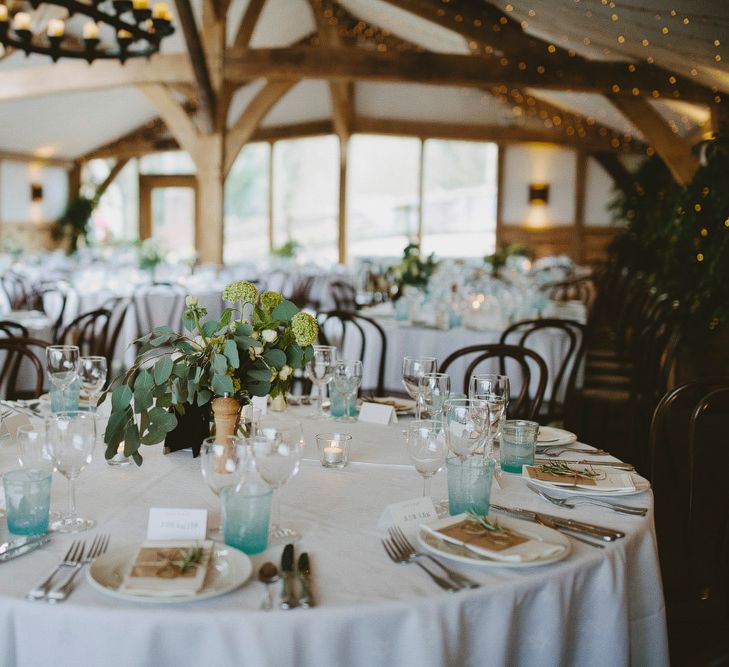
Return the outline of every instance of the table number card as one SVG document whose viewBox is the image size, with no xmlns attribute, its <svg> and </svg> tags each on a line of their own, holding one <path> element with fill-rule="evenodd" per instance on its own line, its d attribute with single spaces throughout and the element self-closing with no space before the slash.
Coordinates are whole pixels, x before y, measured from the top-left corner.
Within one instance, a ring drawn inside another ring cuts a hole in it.
<svg viewBox="0 0 729 667">
<path fill-rule="evenodd" d="M 396 526 L 400 528 L 407 534 L 411 533 L 417 530 L 421 523 L 426 523 L 437 518 L 437 513 L 431 497 L 419 497 L 414 499 L 388 505 L 385 509 L 377 525 L 381 529 L 386 529 L 390 527 Z"/>
<path fill-rule="evenodd" d="M 172 540 L 205 540 L 206 536 L 207 510 L 199 509 L 169 508 L 151 508 L 149 514 L 147 540 L 167 541 Z"/>
<path fill-rule="evenodd" d="M 358 420 L 364 422 L 387 425 L 388 424 L 394 424 L 398 421 L 394 406 L 368 402 L 363 402 L 360 409 Z"/>
<path fill-rule="evenodd" d="M 253 409 L 257 409 L 261 411 L 261 415 L 262 417 L 267 415 L 268 403 L 268 396 L 258 397 L 260 396 L 253 396 L 251 399 Z"/>
</svg>

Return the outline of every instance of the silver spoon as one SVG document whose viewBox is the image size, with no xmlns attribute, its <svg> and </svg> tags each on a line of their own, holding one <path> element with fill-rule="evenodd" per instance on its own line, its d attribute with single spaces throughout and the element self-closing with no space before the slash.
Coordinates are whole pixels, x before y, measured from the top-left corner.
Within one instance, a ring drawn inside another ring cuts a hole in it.
<svg viewBox="0 0 729 667">
<path fill-rule="evenodd" d="M 271 562 L 265 562 L 259 570 L 258 578 L 266 587 L 266 594 L 260 608 L 264 610 L 271 610 L 273 603 L 270 586 L 279 580 L 280 578 L 277 567 Z"/>
</svg>

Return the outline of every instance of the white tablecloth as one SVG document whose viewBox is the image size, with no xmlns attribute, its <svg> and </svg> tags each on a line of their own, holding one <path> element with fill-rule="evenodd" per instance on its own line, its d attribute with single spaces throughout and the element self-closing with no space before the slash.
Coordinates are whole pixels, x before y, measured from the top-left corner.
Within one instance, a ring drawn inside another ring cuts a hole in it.
<svg viewBox="0 0 729 667">
<path fill-rule="evenodd" d="M 310 610 L 259 612 L 264 587 L 255 581 L 223 597 L 198 603 L 150 606 L 119 601 L 97 592 L 82 578 L 70 600 L 58 606 L 24 600 L 25 593 L 62 557 L 74 537 L 55 535 L 50 546 L 0 566 L 0 665 L 136 666 L 345 665 L 368 667 L 375 665 L 668 665 L 664 607 L 651 512 L 646 518 L 625 517 L 598 508 L 573 510 L 570 516 L 625 530 L 627 537 L 601 550 L 572 541 L 573 553 L 560 563 L 522 570 L 462 568 L 464 573 L 483 584 L 479 589 L 451 594 L 440 591 L 418 567 L 394 565 L 383 552 L 376 524 L 385 505 L 420 495 L 423 482 L 407 461 L 400 426 L 346 425 L 354 437 L 351 465 L 342 470 L 323 469 L 316 460 L 313 434 L 334 429 L 332 422 L 304 422 L 307 449 L 300 473 L 283 490 L 282 505 L 284 520 L 304 535 L 296 550 L 310 552 L 320 606 Z M 97 459 L 79 478 L 78 505 L 81 513 L 97 519 L 99 531 L 111 533 L 111 549 L 142 542 L 150 506 L 207 507 L 218 521 L 218 503 L 201 478 L 199 463 L 186 451 L 164 457 L 158 447 L 144 447 L 144 466 L 113 469 L 105 465 L 100 446 Z M 519 477 L 504 475 L 493 502 L 561 513 L 527 490 Z M 54 475 L 53 504 L 58 508 L 66 499 L 65 480 Z M 15 447 L 0 448 L 0 470 L 15 467 Z M 256 569 L 267 560 L 280 561 L 281 545 L 252 558 Z M 444 472 L 434 478 L 433 497 L 446 495 Z M 650 492 L 625 500 L 651 506 Z M 306 407 L 289 411 L 300 415 Z"/>
</svg>

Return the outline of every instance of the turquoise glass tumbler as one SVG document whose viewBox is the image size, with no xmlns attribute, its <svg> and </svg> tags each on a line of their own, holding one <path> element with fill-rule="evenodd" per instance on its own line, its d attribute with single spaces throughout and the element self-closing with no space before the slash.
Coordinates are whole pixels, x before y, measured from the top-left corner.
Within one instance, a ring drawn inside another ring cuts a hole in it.
<svg viewBox="0 0 729 667">
<path fill-rule="evenodd" d="M 33 535 L 47 533 L 49 524 L 49 517 L 51 482 L 51 470 L 18 469 L 7 472 L 3 476 L 3 481 L 5 496 L 8 529 L 11 533 L 21 535 Z"/>
<path fill-rule="evenodd" d="M 482 515 L 488 514 L 490 503 L 490 494 L 495 464 L 495 460 L 479 455 L 474 455 L 466 457 L 451 456 L 446 460 L 448 484 L 449 514 L 456 515 L 473 510 Z"/>
<path fill-rule="evenodd" d="M 66 389 L 62 391 L 52 383 L 49 391 L 50 395 L 51 409 L 52 413 L 72 411 L 78 411 L 80 402 L 80 379 L 76 378 Z"/>
<path fill-rule="evenodd" d="M 345 396 L 336 390 L 333 385 L 329 385 L 330 401 L 330 414 L 333 419 L 344 417 L 346 402 Z M 356 400 L 350 402 L 349 411 L 349 417 L 357 417 L 357 411 Z"/>
<path fill-rule="evenodd" d="M 500 441 L 500 460 L 501 469 L 506 472 L 521 474 L 523 465 L 534 465 L 536 445 L 539 428 L 538 422 L 522 420 L 507 420 L 503 425 Z"/>
<path fill-rule="evenodd" d="M 220 493 L 222 505 L 222 520 L 225 543 L 249 555 L 257 554 L 266 550 L 268 543 L 272 495 L 272 488 L 261 485 L 240 485 L 224 487 Z"/>
</svg>

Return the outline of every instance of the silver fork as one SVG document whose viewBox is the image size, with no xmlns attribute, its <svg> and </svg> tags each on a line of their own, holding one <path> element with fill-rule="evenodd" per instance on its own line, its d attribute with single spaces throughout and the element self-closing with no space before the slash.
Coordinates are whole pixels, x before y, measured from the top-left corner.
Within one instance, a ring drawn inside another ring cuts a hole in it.
<svg viewBox="0 0 729 667">
<path fill-rule="evenodd" d="M 549 457 L 557 457 L 566 452 L 585 453 L 583 454 L 599 456 L 609 455 L 609 452 L 601 449 L 591 450 L 580 448 L 575 448 L 568 446 L 554 446 L 552 447 L 547 447 L 539 451 L 539 453 Z"/>
<path fill-rule="evenodd" d="M 75 567 L 82 559 L 85 548 L 85 541 L 74 540 L 63 559 L 46 579 L 41 583 L 35 587 L 27 594 L 26 598 L 30 600 L 37 600 L 45 598 L 56 574 L 64 567 Z"/>
<path fill-rule="evenodd" d="M 572 509 L 579 504 L 590 504 L 607 508 L 619 513 L 640 516 L 644 516 L 648 512 L 647 508 L 626 505 L 590 498 L 578 497 L 580 498 L 561 498 L 549 495 L 540 489 L 531 484 L 527 484 L 528 488 L 550 503 L 563 508 Z"/>
<path fill-rule="evenodd" d="M 86 556 L 79 561 L 65 582 L 59 587 L 50 591 L 47 596 L 47 600 L 52 603 L 63 602 L 70 594 L 74 588 L 73 584 L 75 577 L 84 566 L 89 564 L 97 557 L 105 552 L 109 543 L 110 535 L 97 535 L 94 539 L 90 548 Z"/>
<path fill-rule="evenodd" d="M 407 553 L 409 559 L 415 561 L 419 558 L 423 557 L 427 558 L 441 569 L 448 577 L 454 583 L 461 588 L 476 588 L 480 585 L 466 577 L 448 568 L 439 561 L 427 553 L 419 552 L 414 548 L 403 532 L 399 527 L 393 527 L 388 530 L 392 541 L 400 546 L 401 552 Z"/>
<path fill-rule="evenodd" d="M 417 560 L 411 560 L 407 555 L 403 554 L 394 542 L 390 539 L 383 539 L 381 541 L 385 550 L 390 558 L 396 563 L 401 564 L 407 564 L 414 563 L 427 573 L 435 583 L 445 590 L 453 592 L 461 589 L 452 583 L 440 577 L 434 573 Z"/>
</svg>

